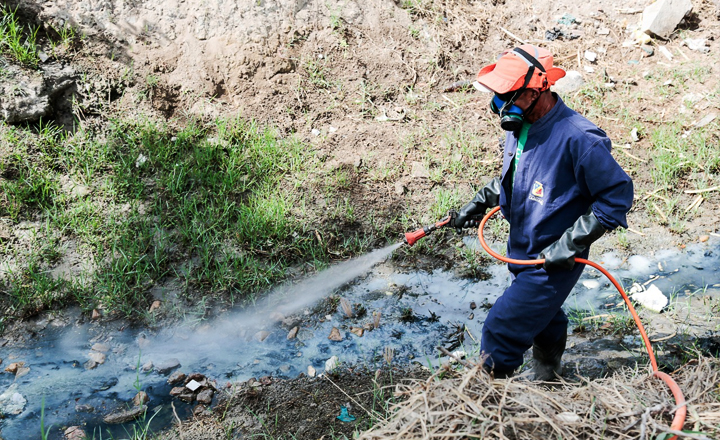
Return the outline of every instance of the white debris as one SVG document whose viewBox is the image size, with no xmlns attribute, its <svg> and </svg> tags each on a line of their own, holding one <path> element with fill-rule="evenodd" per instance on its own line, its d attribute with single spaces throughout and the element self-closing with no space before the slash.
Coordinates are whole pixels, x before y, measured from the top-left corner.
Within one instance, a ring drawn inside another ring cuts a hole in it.
<svg viewBox="0 0 720 440">
<path fill-rule="evenodd" d="M 583 286 L 587 288 L 588 289 L 594 289 L 598 287 L 599 287 L 600 283 L 596 280 L 583 280 L 582 282 Z"/>
<path fill-rule="evenodd" d="M 572 412 L 563 412 L 558 414 L 557 413 L 556 417 L 560 422 L 567 423 L 575 423 L 581 420 L 580 416 Z"/>
<path fill-rule="evenodd" d="M 594 52 L 587 50 L 586 50 L 584 54 L 585 59 L 586 59 L 591 62 L 595 62 L 597 59 L 597 54 Z"/>
<path fill-rule="evenodd" d="M 316 375 L 316 369 L 311 365 L 309 365 L 307 369 L 307 375 L 310 377 L 315 377 Z"/>
<path fill-rule="evenodd" d="M 193 379 L 193 380 L 190 381 L 185 385 L 190 391 L 194 391 L 198 389 L 201 385 L 200 383 Z"/>
<path fill-rule="evenodd" d="M 332 356 L 332 357 L 325 361 L 325 370 L 326 372 L 330 372 L 334 370 L 338 367 L 339 363 L 339 360 L 337 356 Z"/>
<path fill-rule="evenodd" d="M 22 413 L 27 402 L 25 398 L 21 394 L 17 392 L 18 387 L 18 383 L 12 383 L 0 396 L 0 410 L 4 414 L 9 414 L 16 415 Z"/>
<path fill-rule="evenodd" d="M 662 45 L 660 45 L 659 47 L 658 45 L 658 49 L 667 59 L 671 61 L 673 60 L 673 56 L 666 46 Z"/>
<path fill-rule="evenodd" d="M 321 134 L 320 130 L 316 129 L 312 129 L 311 131 L 312 135 L 317 136 Z"/>
<path fill-rule="evenodd" d="M 668 305 L 668 299 L 657 286 L 653 284 L 646 290 L 636 292 L 631 295 L 631 298 L 635 301 L 639 303 L 644 307 L 649 310 L 659 313 Z"/>
<path fill-rule="evenodd" d="M 336 127 L 330 126 L 329 128 L 329 132 L 332 133 L 336 132 L 338 129 Z"/>
<path fill-rule="evenodd" d="M 595 71 L 595 69 L 591 66 L 586 65 L 585 67 L 584 65 L 584 70 L 588 73 L 594 73 Z"/>
<path fill-rule="evenodd" d="M 144 164 L 148 159 L 146 156 L 141 153 L 140 153 L 135 163 L 136 168 L 138 168 Z"/>
<path fill-rule="evenodd" d="M 697 51 L 703 53 L 708 53 L 710 50 L 706 45 L 707 40 L 704 38 L 700 38 L 694 39 L 688 38 L 682 41 L 686 46 L 692 50 Z"/>
<path fill-rule="evenodd" d="M 638 142 L 640 139 L 639 137 L 637 128 L 633 128 L 630 134 L 631 138 L 634 142 Z"/>
</svg>

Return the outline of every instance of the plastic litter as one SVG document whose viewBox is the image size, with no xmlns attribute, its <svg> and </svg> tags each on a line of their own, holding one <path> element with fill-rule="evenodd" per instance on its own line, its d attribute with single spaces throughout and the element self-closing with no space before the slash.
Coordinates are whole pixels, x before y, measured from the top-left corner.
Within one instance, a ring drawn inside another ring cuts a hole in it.
<svg viewBox="0 0 720 440">
<path fill-rule="evenodd" d="M 349 414 L 348 408 L 344 406 L 341 406 L 341 412 L 339 416 L 337 416 L 337 419 L 343 422 L 351 422 L 356 420 L 356 417 Z"/>
</svg>

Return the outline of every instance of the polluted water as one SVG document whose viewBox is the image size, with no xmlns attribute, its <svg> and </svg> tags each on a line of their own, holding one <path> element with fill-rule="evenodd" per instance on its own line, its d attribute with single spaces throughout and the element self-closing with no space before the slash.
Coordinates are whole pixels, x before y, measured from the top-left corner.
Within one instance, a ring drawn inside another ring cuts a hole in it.
<svg viewBox="0 0 720 440">
<path fill-rule="evenodd" d="M 341 366 L 354 365 L 375 369 L 386 363 L 439 365 L 438 345 L 450 350 L 476 351 L 486 313 L 511 280 L 503 264 L 490 264 L 483 279 L 463 277 L 451 271 L 401 270 L 386 258 L 401 245 L 397 244 L 333 266 L 309 278 L 277 287 L 252 307 L 223 314 L 215 320 L 158 329 L 140 329 L 118 326 L 112 330 L 97 325 L 77 324 L 79 315 L 67 320 L 69 326 L 46 321 L 24 345 L 1 347 L 0 356 L 6 362 L 24 362 L 29 369 L 20 378 L 8 373 L 0 374 L 0 404 L 5 418 L 0 421 L 0 437 L 8 439 L 39 438 L 41 402 L 45 399 L 45 426 L 53 426 L 49 439 L 62 439 L 61 427 L 80 425 L 94 438 L 127 438 L 138 425 L 156 432 L 174 422 L 168 377 L 172 372 L 201 373 L 216 384 L 219 395 L 228 384 L 269 375 L 276 379 L 291 379 L 311 369 L 323 374 L 328 360 L 336 356 Z M 720 288 L 720 253 L 715 242 L 678 251 L 657 252 L 653 257 L 636 255 L 624 260 L 612 253 L 600 256 L 599 260 L 627 287 L 651 280 L 664 294 L 678 298 L 701 291 L 706 295 L 717 295 Z M 566 310 L 601 310 L 621 297 L 596 270 L 587 269 L 565 305 Z M 111 425 L 102 422 L 105 415 L 132 407 L 131 400 L 140 389 L 150 396 L 145 421 Z M 85 367 L 95 343 L 104 345 L 104 362 L 91 370 Z M 172 400 L 179 418 L 188 417 L 195 405 Z"/>
</svg>

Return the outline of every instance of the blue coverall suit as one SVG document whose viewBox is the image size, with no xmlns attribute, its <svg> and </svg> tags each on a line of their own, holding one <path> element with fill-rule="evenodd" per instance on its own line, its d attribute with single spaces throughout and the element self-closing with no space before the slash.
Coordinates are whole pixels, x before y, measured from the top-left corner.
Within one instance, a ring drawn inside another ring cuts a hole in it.
<svg viewBox="0 0 720 440">
<path fill-rule="evenodd" d="M 627 227 L 626 214 L 632 205 L 633 191 L 632 181 L 611 155 L 611 142 L 604 132 L 591 122 L 568 107 L 557 96 L 558 102 L 549 112 L 531 126 L 513 181 L 511 165 L 516 153 L 518 140 L 515 133 L 507 132 L 504 151 L 499 205 L 510 226 L 507 255 L 516 259 L 535 259 L 542 250 L 556 241 L 581 216 L 591 208 L 598 220 L 606 229 L 611 230 L 619 226 Z M 523 363 L 523 354 L 535 343 L 543 347 L 552 347 L 566 336 L 568 320 L 561 307 L 582 273 L 585 265 L 577 263 L 571 271 L 547 271 L 541 268 L 508 264 L 513 279 L 511 284 L 490 310 L 482 331 L 481 347 L 484 352 L 490 355 L 488 362 L 496 371 L 511 372 Z M 589 249 L 578 257 L 588 258 Z"/>
</svg>

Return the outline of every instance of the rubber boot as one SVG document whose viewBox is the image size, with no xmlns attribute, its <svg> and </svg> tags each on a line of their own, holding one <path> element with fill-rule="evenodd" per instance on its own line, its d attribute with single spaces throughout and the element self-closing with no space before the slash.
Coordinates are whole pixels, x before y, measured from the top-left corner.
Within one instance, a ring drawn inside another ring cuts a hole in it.
<svg viewBox="0 0 720 440">
<path fill-rule="evenodd" d="M 533 349 L 534 367 L 533 365 L 534 380 L 539 381 L 557 381 L 558 377 L 562 375 L 562 366 L 561 359 L 565 349 L 567 335 L 565 334 L 555 345 L 548 347 L 543 347 L 537 344 L 533 343 Z"/>
</svg>

